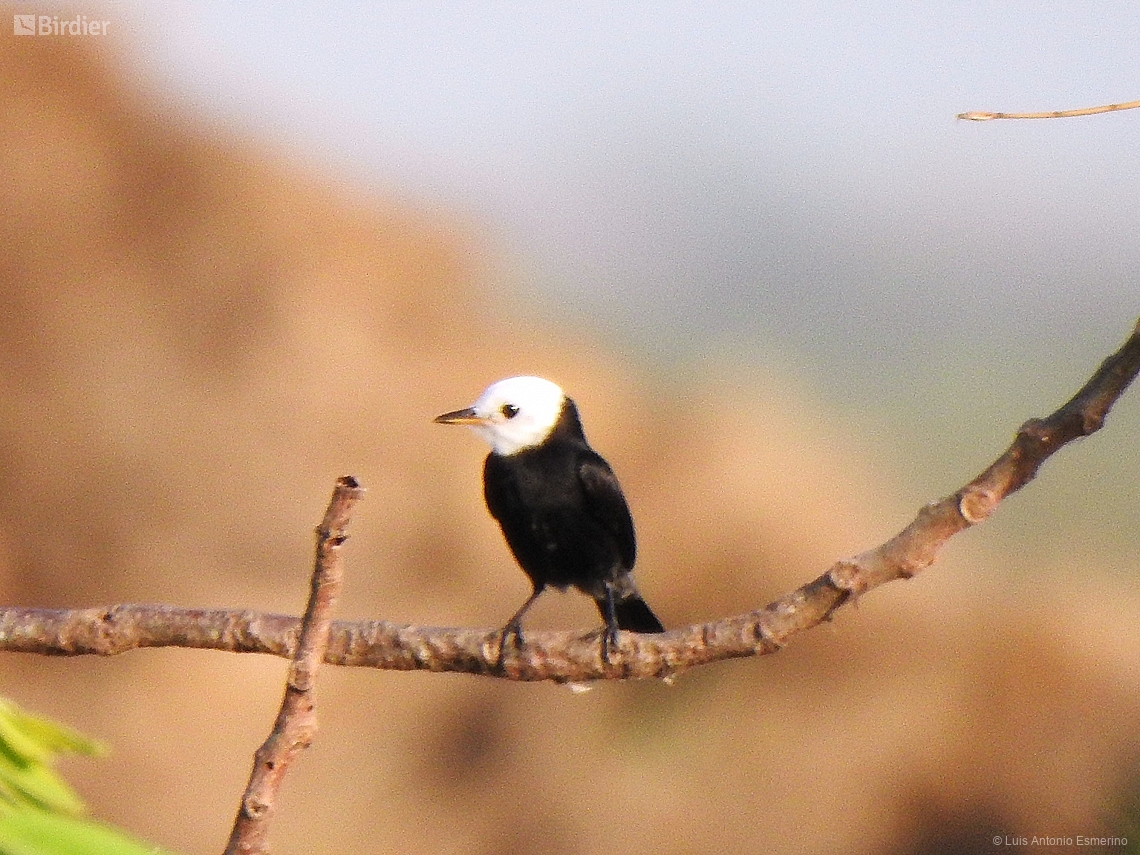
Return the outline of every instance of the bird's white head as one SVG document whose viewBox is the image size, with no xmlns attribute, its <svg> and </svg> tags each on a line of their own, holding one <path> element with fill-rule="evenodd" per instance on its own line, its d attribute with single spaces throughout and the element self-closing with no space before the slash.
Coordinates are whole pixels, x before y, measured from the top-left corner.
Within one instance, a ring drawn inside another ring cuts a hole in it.
<svg viewBox="0 0 1140 855">
<path fill-rule="evenodd" d="M 552 382 L 534 376 L 518 376 L 498 381 L 487 388 L 471 407 L 441 415 L 435 419 L 435 423 L 468 425 L 487 441 L 496 454 L 509 455 L 541 444 L 550 434 L 562 413 L 566 397 L 561 388 Z"/>
</svg>

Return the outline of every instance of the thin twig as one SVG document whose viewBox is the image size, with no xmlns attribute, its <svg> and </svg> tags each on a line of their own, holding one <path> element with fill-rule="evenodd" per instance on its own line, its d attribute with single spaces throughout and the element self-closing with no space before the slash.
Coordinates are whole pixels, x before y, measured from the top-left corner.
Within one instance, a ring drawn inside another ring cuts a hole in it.
<svg viewBox="0 0 1140 855">
<path fill-rule="evenodd" d="M 997 119 L 1041 119 L 1075 117 L 1120 111 L 1140 107 L 1140 101 L 1127 102 L 1073 110 L 1015 113 L 975 111 L 961 113 L 956 116 L 957 119 L 973 121 L 985 121 Z"/>
<path fill-rule="evenodd" d="M 317 529 L 316 557 L 308 603 L 300 625 L 300 633 L 287 678 L 283 700 L 272 731 L 255 755 L 250 779 L 241 801 L 226 850 L 226 855 L 250 855 L 267 852 L 268 827 L 282 780 L 293 760 L 316 737 L 317 725 L 313 692 L 318 669 L 326 655 L 333 612 L 343 577 L 339 549 L 347 537 L 345 531 L 355 504 L 364 492 L 354 478 L 347 476 L 339 479 L 321 524 Z"/>
<path fill-rule="evenodd" d="M 472 673 L 522 680 L 583 681 L 618 677 L 631 678 L 666 677 L 704 663 L 776 652 L 796 634 L 827 620 L 844 603 L 888 581 L 910 577 L 935 561 L 942 546 L 955 534 L 986 519 L 1002 499 L 1030 481 L 1045 460 L 1066 443 L 1099 430 L 1109 410 L 1140 371 L 1140 321 L 1129 338 L 1071 400 L 1047 418 L 1027 421 L 1018 431 L 1011 446 L 985 471 L 951 496 L 924 506 L 906 528 L 881 546 L 837 563 L 822 575 L 758 611 L 656 635 L 619 634 L 618 669 L 607 669 L 601 661 L 596 634 L 528 631 L 525 646 L 506 657 L 502 671 L 496 668 L 500 630 L 429 628 L 378 621 L 333 623 L 325 661 L 331 664 L 385 669 Z M 0 650 L 63 655 L 113 655 L 140 647 L 175 646 L 292 656 L 299 621 L 294 617 L 246 611 L 181 609 L 170 606 L 123 605 L 106 608 L 75 610 L 0 609 Z"/>
</svg>

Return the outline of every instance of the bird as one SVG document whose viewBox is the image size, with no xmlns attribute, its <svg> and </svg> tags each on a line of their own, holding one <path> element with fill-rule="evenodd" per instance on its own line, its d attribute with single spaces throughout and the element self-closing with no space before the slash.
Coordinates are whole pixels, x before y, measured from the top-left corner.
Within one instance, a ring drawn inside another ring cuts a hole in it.
<svg viewBox="0 0 1140 855">
<path fill-rule="evenodd" d="M 636 537 L 631 513 L 618 481 L 608 463 L 587 442 L 576 404 L 554 382 L 533 376 L 516 376 L 493 383 L 468 407 L 439 415 L 434 423 L 468 425 L 492 447 L 484 463 L 484 496 L 488 512 L 499 524 L 512 554 L 533 585 L 533 591 L 500 632 L 499 663 L 501 667 L 508 640 L 523 646 L 521 618 L 548 586 L 564 591 L 573 587 L 593 598 L 605 624 L 601 653 L 606 664 L 617 645 L 617 632 L 662 633 L 666 629 L 641 596 L 631 576 L 636 557 Z"/>
</svg>

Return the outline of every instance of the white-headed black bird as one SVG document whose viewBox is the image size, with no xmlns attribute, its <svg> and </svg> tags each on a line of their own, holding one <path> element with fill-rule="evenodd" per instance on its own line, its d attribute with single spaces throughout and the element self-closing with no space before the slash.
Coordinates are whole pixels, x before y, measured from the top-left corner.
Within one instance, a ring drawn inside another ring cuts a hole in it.
<svg viewBox="0 0 1140 855">
<path fill-rule="evenodd" d="M 488 387 L 472 406 L 436 417 L 436 423 L 469 425 L 492 446 L 484 467 L 484 495 L 489 512 L 498 521 L 512 553 L 533 584 L 533 592 L 505 625 L 500 640 L 500 658 L 510 635 L 522 644 L 521 618 L 548 585 L 564 590 L 572 585 L 593 598 L 606 625 L 601 648 L 607 662 L 619 629 L 647 633 L 665 632 L 663 626 L 638 593 L 631 574 L 637 553 L 633 521 L 621 488 L 608 463 L 587 444 L 576 406 L 556 384 L 540 378 L 526 376 L 504 379 Z"/>
</svg>

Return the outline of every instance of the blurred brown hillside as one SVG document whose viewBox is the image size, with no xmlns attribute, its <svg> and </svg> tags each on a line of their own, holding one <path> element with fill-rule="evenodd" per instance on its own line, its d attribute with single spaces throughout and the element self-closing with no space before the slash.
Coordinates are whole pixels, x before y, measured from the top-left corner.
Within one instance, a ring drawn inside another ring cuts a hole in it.
<svg viewBox="0 0 1140 855">
<path fill-rule="evenodd" d="M 579 401 L 591 438 L 617 468 L 639 523 L 641 588 L 668 625 L 686 624 L 752 609 L 905 524 L 910 508 L 789 381 L 754 374 L 667 386 L 636 376 L 579 330 L 544 328 L 486 297 L 487 263 L 473 234 L 437 212 L 413 211 L 341 186 L 170 108 L 111 57 L 73 40 L 4 36 L 0 59 L 0 385 L 0 581 L 5 602 L 56 607 L 147 601 L 299 611 L 306 593 L 312 531 L 337 475 L 353 473 L 371 490 L 355 516 L 343 615 L 435 624 L 497 626 L 529 591 L 480 502 L 481 443 L 465 432 L 431 425 L 433 415 L 469 403 L 489 381 L 525 371 L 555 378 Z M 972 571 L 961 559 L 876 593 L 776 657 L 706 669 L 673 685 L 602 685 L 581 696 L 560 688 L 446 676 L 325 670 L 321 680 L 322 733 L 290 777 L 273 838 L 279 853 L 395 853 L 994 852 L 990 835 L 1078 835 L 1113 829 L 1113 802 L 1136 757 L 1140 694 L 1140 597 L 1103 586 L 1009 586 L 991 566 Z M 286 666 L 277 660 L 173 650 L 140 652 L 108 661 L 0 657 L 0 692 L 111 742 L 113 757 L 68 766 L 97 815 L 186 854 L 220 851 L 255 749 L 272 722 Z M 547 595 L 532 625 L 593 627 L 597 616 L 581 597 Z"/>
</svg>

